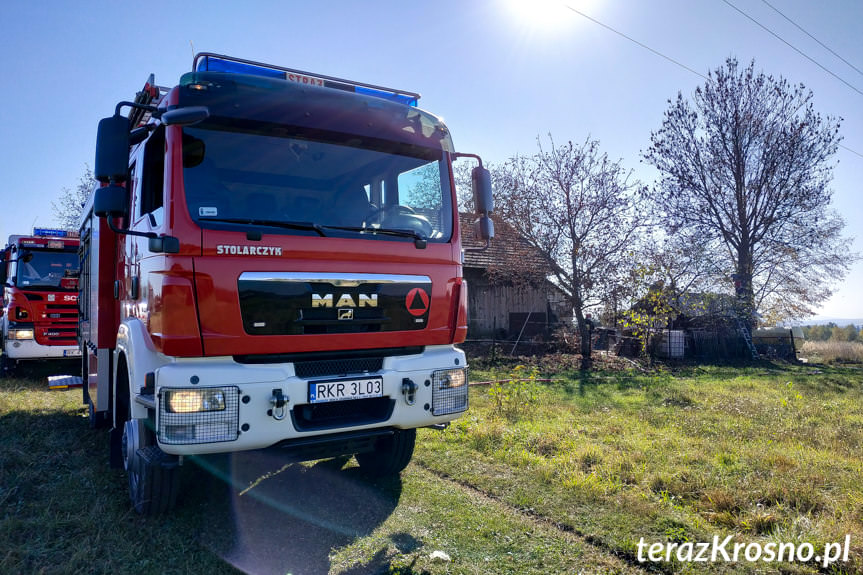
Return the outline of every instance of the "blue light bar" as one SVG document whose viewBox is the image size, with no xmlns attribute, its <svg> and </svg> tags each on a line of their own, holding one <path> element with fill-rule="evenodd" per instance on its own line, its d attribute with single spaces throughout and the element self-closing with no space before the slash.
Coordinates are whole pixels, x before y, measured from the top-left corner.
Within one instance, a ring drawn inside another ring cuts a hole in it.
<svg viewBox="0 0 863 575">
<path fill-rule="evenodd" d="M 33 236 L 42 237 L 53 237 L 57 238 L 70 237 L 78 237 L 77 232 L 73 232 L 66 230 L 57 229 L 39 228 L 34 228 L 33 232 Z"/>
<path fill-rule="evenodd" d="M 327 76 L 317 75 L 282 67 L 215 54 L 203 53 L 196 55 L 193 67 L 196 72 L 209 71 L 252 75 L 280 79 L 305 85 L 323 87 L 369 95 L 407 105 L 416 107 L 420 96 L 419 94 L 341 79 Z"/>
<path fill-rule="evenodd" d="M 261 66 L 226 60 L 219 58 L 206 56 L 198 63 L 196 71 L 207 71 L 235 73 L 285 79 L 285 72 L 268 68 Z"/>
</svg>

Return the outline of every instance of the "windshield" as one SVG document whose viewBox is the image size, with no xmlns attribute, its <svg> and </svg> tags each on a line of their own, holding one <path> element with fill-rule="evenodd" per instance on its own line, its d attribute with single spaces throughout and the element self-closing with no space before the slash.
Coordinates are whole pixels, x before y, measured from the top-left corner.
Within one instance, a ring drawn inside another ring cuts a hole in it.
<svg viewBox="0 0 863 575">
<path fill-rule="evenodd" d="M 16 284 L 20 287 L 28 287 L 61 289 L 60 283 L 62 278 L 76 277 L 79 268 L 77 251 L 67 251 L 42 250 L 27 248 L 22 254 L 30 253 L 33 257 L 21 257 L 17 264 L 17 271 Z"/>
<path fill-rule="evenodd" d="M 358 237 L 399 241 L 418 236 L 431 242 L 447 242 L 452 235 L 453 217 L 448 168 L 443 151 L 399 144 L 364 141 L 355 136 L 315 134 L 316 138 L 205 129 L 197 126 L 184 129 L 183 150 L 185 192 L 191 217 L 203 227 L 227 229 L 265 229 L 267 233 L 278 233 L 336 237 Z"/>
</svg>

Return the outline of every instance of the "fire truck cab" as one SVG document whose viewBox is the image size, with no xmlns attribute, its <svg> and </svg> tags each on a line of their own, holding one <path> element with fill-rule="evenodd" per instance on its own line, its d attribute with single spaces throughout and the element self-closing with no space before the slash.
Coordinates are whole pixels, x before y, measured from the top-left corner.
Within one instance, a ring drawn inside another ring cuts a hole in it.
<svg viewBox="0 0 863 575">
<path fill-rule="evenodd" d="M 411 460 L 417 427 L 444 427 L 468 408 L 467 361 L 459 346 L 467 332 L 467 286 L 462 277 L 462 249 L 452 164 L 458 156 L 442 120 L 417 107 L 418 94 L 214 54 L 200 54 L 175 88 L 156 87 L 152 75 L 134 101 L 123 102 L 99 126 L 94 174 L 100 183 L 85 208 L 81 229 L 81 349 L 84 356 L 84 400 L 90 407 L 92 424 L 111 427 L 111 463 L 127 468 L 131 500 L 138 513 L 167 512 L 177 499 L 177 466 L 188 456 L 258 449 L 282 449 L 304 458 L 355 454 L 360 466 L 374 473 L 399 473 Z M 492 236 L 490 176 L 480 163 L 472 173 L 480 230 L 487 240 Z"/>
<path fill-rule="evenodd" d="M 70 358 L 80 357 L 80 350 L 77 344 L 78 298 L 77 287 L 79 242 L 76 231 L 36 228 L 31 235 L 12 235 L 0 256 L 0 283 L 3 287 L 2 342 L 2 367 L 4 372 L 13 370 L 19 361 Z"/>
</svg>

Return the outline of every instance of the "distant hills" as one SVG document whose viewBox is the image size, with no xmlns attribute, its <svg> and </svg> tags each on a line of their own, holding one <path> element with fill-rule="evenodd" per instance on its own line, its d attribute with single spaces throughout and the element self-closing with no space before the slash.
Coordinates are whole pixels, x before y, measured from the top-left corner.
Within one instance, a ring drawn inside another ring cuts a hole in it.
<svg viewBox="0 0 863 575">
<path fill-rule="evenodd" d="M 788 323 L 791 325 L 798 325 L 802 326 L 811 325 L 821 325 L 833 323 L 840 327 L 843 327 L 849 325 L 859 326 L 863 325 L 863 318 L 850 319 L 842 318 L 820 317 L 797 321 Z"/>
</svg>

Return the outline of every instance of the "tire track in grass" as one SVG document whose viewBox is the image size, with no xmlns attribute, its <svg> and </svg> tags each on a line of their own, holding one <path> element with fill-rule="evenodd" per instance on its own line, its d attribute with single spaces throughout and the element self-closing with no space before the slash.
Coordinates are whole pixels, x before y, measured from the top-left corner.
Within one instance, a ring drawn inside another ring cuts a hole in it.
<svg viewBox="0 0 863 575">
<path fill-rule="evenodd" d="M 415 459 L 411 465 L 436 478 L 469 493 L 470 497 L 477 498 L 490 505 L 498 505 L 504 507 L 536 525 L 550 527 L 554 529 L 566 537 L 607 557 L 611 560 L 617 560 L 640 573 L 672 573 L 676 571 L 673 564 L 646 562 L 639 562 L 635 554 L 612 548 L 600 539 L 592 535 L 582 532 L 572 525 L 560 522 L 539 513 L 532 509 L 520 508 L 508 502 L 500 496 L 485 491 L 469 482 L 461 480 L 441 471 L 434 469 Z"/>
</svg>

